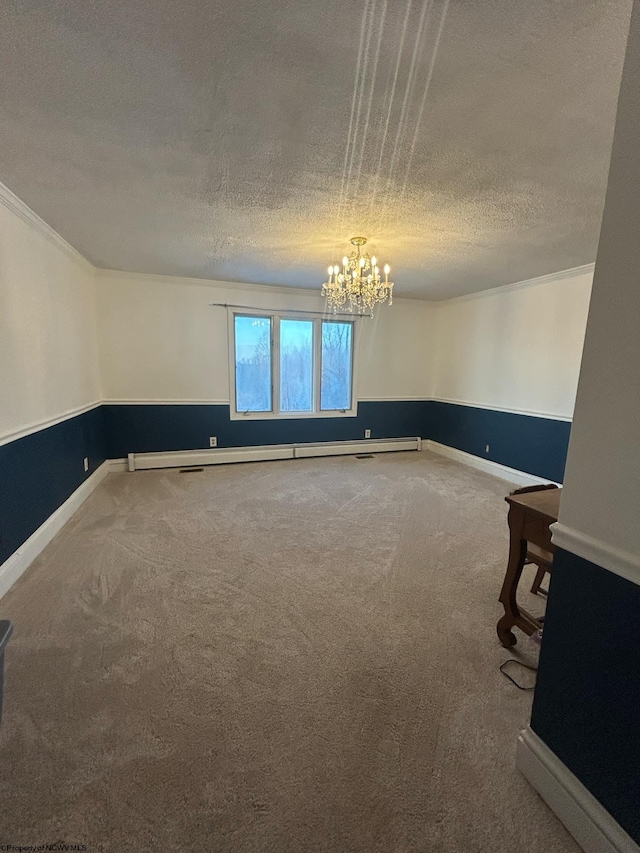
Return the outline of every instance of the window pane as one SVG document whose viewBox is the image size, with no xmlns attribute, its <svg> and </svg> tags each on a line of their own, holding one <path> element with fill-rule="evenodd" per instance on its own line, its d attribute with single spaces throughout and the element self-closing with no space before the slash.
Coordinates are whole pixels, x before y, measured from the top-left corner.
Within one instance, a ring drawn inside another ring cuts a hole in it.
<svg viewBox="0 0 640 853">
<path fill-rule="evenodd" d="M 322 321 L 322 365 L 321 388 L 321 410 L 338 410 L 351 408 L 352 348 L 352 322 L 332 322 Z"/>
<path fill-rule="evenodd" d="M 313 410 L 313 322 L 305 320 L 288 320 L 282 319 L 280 323 L 280 410 L 306 412 Z"/>
<path fill-rule="evenodd" d="M 236 407 L 237 412 L 254 411 L 272 411 L 271 391 L 271 321 L 269 317 L 235 316 Z"/>
</svg>

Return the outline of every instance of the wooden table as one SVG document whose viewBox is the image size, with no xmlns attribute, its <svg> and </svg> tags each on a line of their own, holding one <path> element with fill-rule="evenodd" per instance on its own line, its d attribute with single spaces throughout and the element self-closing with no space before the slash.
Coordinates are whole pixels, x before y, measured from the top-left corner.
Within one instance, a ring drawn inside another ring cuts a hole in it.
<svg viewBox="0 0 640 853">
<path fill-rule="evenodd" d="M 505 613 L 497 623 L 497 633 L 502 645 L 508 648 L 516 644 L 516 638 L 511 629 L 515 625 L 529 635 L 542 627 L 542 623 L 517 604 L 516 595 L 526 556 L 528 542 L 533 544 L 546 551 L 553 553 L 555 549 L 551 541 L 550 525 L 557 521 L 560 502 L 561 488 L 540 490 L 518 495 L 511 495 L 505 498 L 510 507 L 508 517 L 510 533 L 510 547 L 507 569 L 499 600 L 504 605 Z"/>
</svg>

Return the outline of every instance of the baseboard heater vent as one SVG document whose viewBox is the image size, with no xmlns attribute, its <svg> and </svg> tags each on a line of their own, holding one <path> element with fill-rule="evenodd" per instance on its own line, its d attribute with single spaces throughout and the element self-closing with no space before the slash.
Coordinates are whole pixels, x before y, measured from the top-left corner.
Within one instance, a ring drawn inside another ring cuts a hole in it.
<svg viewBox="0 0 640 853">
<path fill-rule="evenodd" d="M 221 448 L 181 451 L 172 451 L 128 454 L 128 471 L 149 469 L 198 466 L 244 462 L 290 459 L 342 455 L 355 455 L 363 452 L 370 453 L 421 450 L 422 439 L 418 437 L 371 440 L 324 442 L 319 443 Z"/>
</svg>

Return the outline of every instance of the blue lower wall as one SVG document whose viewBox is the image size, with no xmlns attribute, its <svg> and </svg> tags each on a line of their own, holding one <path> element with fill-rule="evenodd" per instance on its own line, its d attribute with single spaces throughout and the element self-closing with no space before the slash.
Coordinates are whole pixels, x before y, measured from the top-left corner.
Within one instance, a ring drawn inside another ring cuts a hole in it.
<svg viewBox="0 0 640 853">
<path fill-rule="evenodd" d="M 563 480 L 571 424 L 569 422 L 462 405 L 434 401 L 430 403 L 428 435 L 431 439 L 485 459 L 531 474 L 558 482 Z M 484 451 L 487 444 L 490 448 L 489 452 Z"/>
<path fill-rule="evenodd" d="M 601 803 L 635 841 L 640 843 L 640 587 L 570 552 L 558 550 L 554 560 L 531 724 L 532 728 Z"/>
<path fill-rule="evenodd" d="M 428 426 L 430 402 L 426 401 L 359 402 L 357 417 L 345 417 L 293 419 L 230 420 L 230 405 L 108 405 L 104 407 L 108 458 L 123 458 L 130 452 L 143 452 L 208 448 L 210 436 L 216 436 L 220 447 L 278 444 L 364 439 L 365 429 L 370 429 L 373 438 L 415 436 L 427 437 L 424 430 Z"/>
<path fill-rule="evenodd" d="M 24 543 L 36 530 L 106 458 L 102 406 L 4 445 L 0 447 L 0 564 Z M 89 457 L 89 472 L 84 472 L 83 459 Z"/>
<path fill-rule="evenodd" d="M 356 417 L 267 420 L 231 420 L 229 405 L 105 405 L 0 447 L 0 563 L 7 559 L 68 497 L 106 458 L 123 458 L 130 452 L 198 449 L 209 447 L 209 436 L 216 435 L 220 447 L 363 439 L 366 428 L 374 438 L 421 436 L 538 476 L 562 482 L 570 423 L 434 401 L 383 401 L 359 403 Z M 83 457 L 89 456 L 90 472 L 83 471 Z M 491 453 L 484 453 L 488 443 Z"/>
<path fill-rule="evenodd" d="M 561 421 L 433 401 L 359 402 L 357 417 L 272 420 L 230 420 L 229 405 L 109 405 L 104 407 L 108 458 L 121 458 L 132 452 L 142 452 L 204 448 L 209 446 L 209 436 L 215 435 L 221 447 L 363 439 L 365 429 L 371 429 L 372 438 L 414 436 L 428 438 L 492 461 L 562 483 L 571 423 Z M 490 453 L 484 452 L 489 443 Z"/>
</svg>

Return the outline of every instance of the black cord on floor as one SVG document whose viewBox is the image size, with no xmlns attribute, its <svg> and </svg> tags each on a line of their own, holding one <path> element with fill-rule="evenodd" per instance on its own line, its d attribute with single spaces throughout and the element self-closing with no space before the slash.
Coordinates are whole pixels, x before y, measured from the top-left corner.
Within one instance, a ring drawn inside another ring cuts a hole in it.
<svg viewBox="0 0 640 853">
<path fill-rule="evenodd" d="M 507 659 L 499 668 L 500 672 L 515 685 L 518 689 L 526 691 L 533 690 L 535 689 L 535 685 L 530 687 L 525 687 L 520 684 L 510 675 L 503 670 L 505 666 L 510 663 L 515 663 L 524 668 L 537 673 L 537 668 L 526 664 L 516 659 Z"/>
</svg>

